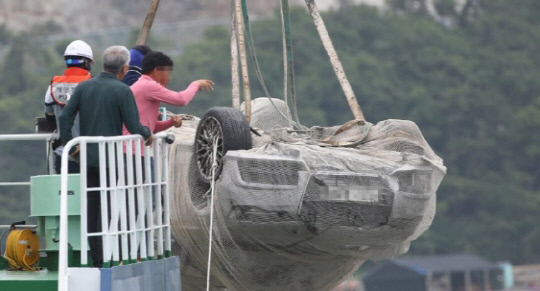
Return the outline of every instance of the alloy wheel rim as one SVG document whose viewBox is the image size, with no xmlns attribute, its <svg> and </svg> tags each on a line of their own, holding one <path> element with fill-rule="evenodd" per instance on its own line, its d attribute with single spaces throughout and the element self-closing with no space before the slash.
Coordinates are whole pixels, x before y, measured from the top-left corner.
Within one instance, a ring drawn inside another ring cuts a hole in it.
<svg viewBox="0 0 540 291">
<path fill-rule="evenodd" d="M 213 117 L 209 117 L 203 120 L 196 142 L 196 154 L 198 170 L 205 179 L 210 181 L 212 179 L 213 151 L 214 145 L 217 145 L 217 151 L 216 156 L 217 168 L 215 173 L 220 168 L 223 155 L 223 134 L 222 129 L 218 121 Z"/>
</svg>

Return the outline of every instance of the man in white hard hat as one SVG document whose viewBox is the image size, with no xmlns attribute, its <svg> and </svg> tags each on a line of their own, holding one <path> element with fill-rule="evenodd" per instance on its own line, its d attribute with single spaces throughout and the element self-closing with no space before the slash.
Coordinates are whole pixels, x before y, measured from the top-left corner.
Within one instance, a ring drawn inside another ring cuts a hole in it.
<svg viewBox="0 0 540 291">
<path fill-rule="evenodd" d="M 63 74 L 58 76 L 53 77 L 50 85 L 45 94 L 45 115 L 48 125 L 56 128 L 59 136 L 61 128 L 60 127 L 59 118 L 64 108 L 78 84 L 84 81 L 89 80 L 92 76 L 90 72 L 91 66 L 94 62 L 92 50 L 88 44 L 81 40 L 74 40 L 66 48 L 64 55 L 65 62 L 67 67 Z M 61 145 L 55 146 L 55 169 L 56 173 L 60 174 L 61 158 L 63 146 Z M 74 160 L 70 160 L 68 166 L 69 173 L 79 173 L 79 165 Z M 79 126 L 79 119 L 77 115 L 72 131 L 73 136 L 76 137 L 80 135 Z"/>
</svg>

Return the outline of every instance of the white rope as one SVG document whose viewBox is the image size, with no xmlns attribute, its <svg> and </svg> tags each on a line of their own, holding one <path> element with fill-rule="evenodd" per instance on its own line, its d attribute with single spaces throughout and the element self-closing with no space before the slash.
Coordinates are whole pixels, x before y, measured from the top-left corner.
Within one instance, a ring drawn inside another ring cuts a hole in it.
<svg viewBox="0 0 540 291">
<path fill-rule="evenodd" d="M 218 137 L 215 137 L 213 145 L 213 149 L 212 158 L 213 158 L 212 165 L 211 186 L 210 209 L 210 215 L 209 238 L 208 256 L 207 269 L 207 283 L 206 281 L 207 286 L 206 290 L 208 291 L 210 290 L 211 256 L 212 247 L 213 231 L 213 225 L 214 203 L 215 177 L 215 170 L 217 167 L 217 147 Z"/>
</svg>

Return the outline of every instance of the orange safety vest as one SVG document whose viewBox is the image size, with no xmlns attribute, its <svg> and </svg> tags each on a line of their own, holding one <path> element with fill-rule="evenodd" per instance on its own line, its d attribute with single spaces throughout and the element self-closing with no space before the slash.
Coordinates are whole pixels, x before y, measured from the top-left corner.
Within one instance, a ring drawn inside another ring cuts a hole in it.
<svg viewBox="0 0 540 291">
<path fill-rule="evenodd" d="M 84 81 L 88 80 L 92 77 L 91 73 L 84 69 L 76 67 L 70 67 L 65 70 L 64 75 L 58 76 L 53 77 L 51 84 L 51 96 L 55 103 L 61 106 L 65 106 L 69 100 L 74 91 L 76 86 L 80 83 Z"/>
</svg>

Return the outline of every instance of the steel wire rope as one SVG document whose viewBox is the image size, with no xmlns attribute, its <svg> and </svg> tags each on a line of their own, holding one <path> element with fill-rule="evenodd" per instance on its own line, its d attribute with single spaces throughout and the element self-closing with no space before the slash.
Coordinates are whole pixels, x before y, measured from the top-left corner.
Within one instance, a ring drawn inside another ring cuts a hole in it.
<svg viewBox="0 0 540 291">
<path fill-rule="evenodd" d="M 280 3 L 281 21 L 282 31 L 283 53 L 284 77 L 284 98 L 288 106 L 289 105 L 287 96 L 288 94 L 288 88 L 290 84 L 291 96 L 292 118 L 297 123 L 297 127 L 301 129 L 303 128 L 299 120 L 296 98 L 295 80 L 294 67 L 294 61 L 292 47 L 292 40 L 290 30 L 289 5 L 288 0 L 282 0 Z"/>
<path fill-rule="evenodd" d="M 265 94 L 270 98 L 270 94 L 267 87 L 262 74 L 256 53 L 253 38 L 247 6 L 246 0 L 242 0 L 242 13 L 244 20 L 245 29 L 247 33 L 248 40 L 247 45 L 248 43 L 248 50 L 250 53 L 255 69 L 258 80 Z"/>
<path fill-rule="evenodd" d="M 262 75 L 262 71 L 259 64 L 256 52 L 250 23 L 248 10 L 247 5 L 247 0 L 242 0 L 242 13 L 244 20 L 244 24 L 247 35 L 247 45 L 255 70 L 257 78 L 265 94 L 268 98 L 272 105 L 281 116 L 288 120 L 289 125 L 291 125 L 291 118 L 286 111 L 284 114 L 277 106 L 273 101 Z"/>
</svg>

